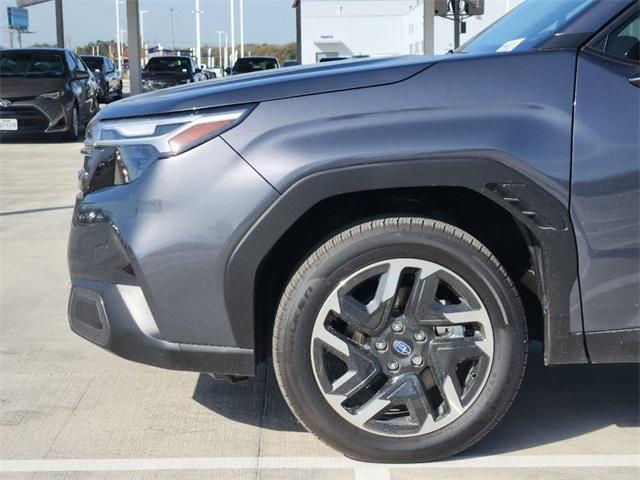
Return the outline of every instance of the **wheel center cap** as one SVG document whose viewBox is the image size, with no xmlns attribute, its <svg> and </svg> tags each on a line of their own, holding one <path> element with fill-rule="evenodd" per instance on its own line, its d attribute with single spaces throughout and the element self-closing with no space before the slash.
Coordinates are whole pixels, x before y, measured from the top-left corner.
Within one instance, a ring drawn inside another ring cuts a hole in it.
<svg viewBox="0 0 640 480">
<path fill-rule="evenodd" d="M 408 343 L 402 340 L 395 340 L 392 345 L 396 353 L 405 357 L 411 355 L 412 351 L 413 351 L 411 345 Z"/>
</svg>

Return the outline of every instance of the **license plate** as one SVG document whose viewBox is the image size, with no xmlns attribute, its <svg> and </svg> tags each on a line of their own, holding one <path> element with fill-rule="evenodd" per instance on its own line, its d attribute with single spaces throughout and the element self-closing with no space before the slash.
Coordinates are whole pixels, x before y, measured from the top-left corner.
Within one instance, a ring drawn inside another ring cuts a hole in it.
<svg viewBox="0 0 640 480">
<path fill-rule="evenodd" d="M 18 123 L 17 119 L 0 119 L 0 130 L 7 131 L 14 131 L 18 130 Z"/>
</svg>

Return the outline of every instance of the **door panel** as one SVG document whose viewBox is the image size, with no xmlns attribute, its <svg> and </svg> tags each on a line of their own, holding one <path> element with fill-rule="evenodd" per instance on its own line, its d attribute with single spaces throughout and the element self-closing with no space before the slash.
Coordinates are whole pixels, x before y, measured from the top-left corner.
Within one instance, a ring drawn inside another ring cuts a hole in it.
<svg viewBox="0 0 640 480">
<path fill-rule="evenodd" d="M 577 239 L 585 332 L 630 329 L 640 327 L 640 196 L 640 156 L 639 143 L 640 121 L 640 89 L 629 81 L 638 70 L 638 65 L 628 59 L 617 60 L 595 52 L 584 51 L 579 54 L 576 83 L 576 96 L 572 174 L 571 212 Z"/>
</svg>

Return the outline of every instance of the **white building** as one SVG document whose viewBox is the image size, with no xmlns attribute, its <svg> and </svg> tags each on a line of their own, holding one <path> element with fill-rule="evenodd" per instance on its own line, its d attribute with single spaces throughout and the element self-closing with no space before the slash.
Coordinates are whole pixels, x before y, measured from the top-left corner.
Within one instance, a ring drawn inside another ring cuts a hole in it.
<svg viewBox="0 0 640 480">
<path fill-rule="evenodd" d="M 299 55 L 303 64 L 315 63 L 325 57 L 382 56 L 423 53 L 423 0 L 295 0 L 294 5 L 298 10 L 298 33 Z M 478 33 L 514 7 L 520 4 L 523 0 L 485 0 L 485 15 L 466 19 L 466 34 L 461 35 L 461 44 Z M 453 48 L 453 22 L 447 18 L 436 17 L 434 24 L 435 46 L 435 54 L 444 53 Z"/>
</svg>

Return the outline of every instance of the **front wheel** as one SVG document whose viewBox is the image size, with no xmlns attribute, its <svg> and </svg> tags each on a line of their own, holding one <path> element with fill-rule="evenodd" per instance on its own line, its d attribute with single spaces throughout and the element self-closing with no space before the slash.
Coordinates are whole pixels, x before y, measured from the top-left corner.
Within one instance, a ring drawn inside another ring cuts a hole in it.
<svg viewBox="0 0 640 480">
<path fill-rule="evenodd" d="M 379 462 L 430 461 L 446 457 L 471 446 L 491 430 L 506 413 L 520 385 L 526 359 L 526 324 L 518 292 L 498 260 L 476 239 L 452 225 L 423 218 L 386 218 L 361 224 L 334 237 L 313 253 L 293 276 L 282 297 L 274 327 L 273 356 L 278 383 L 292 411 L 307 428 L 332 447 L 355 459 Z"/>
<path fill-rule="evenodd" d="M 80 126 L 79 113 L 77 105 L 74 105 L 73 109 L 71 113 L 70 123 L 67 131 L 65 135 L 66 140 L 71 141 L 76 141 L 79 139 L 80 131 Z"/>
</svg>

